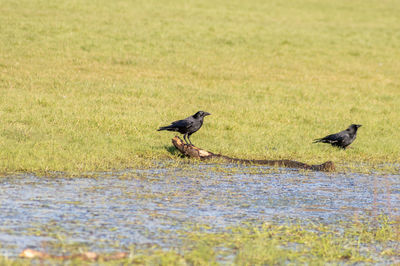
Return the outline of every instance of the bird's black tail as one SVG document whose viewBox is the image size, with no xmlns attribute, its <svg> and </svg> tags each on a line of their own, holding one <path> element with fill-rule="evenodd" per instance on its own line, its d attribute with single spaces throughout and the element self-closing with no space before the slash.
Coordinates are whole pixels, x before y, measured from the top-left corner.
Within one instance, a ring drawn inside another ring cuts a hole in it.
<svg viewBox="0 0 400 266">
<path fill-rule="evenodd" d="M 162 130 L 174 131 L 175 128 L 174 128 L 170 126 L 165 126 L 164 127 L 160 127 L 160 128 L 156 130 L 158 131 L 164 131 Z"/>
<path fill-rule="evenodd" d="M 331 144 L 336 142 L 335 141 L 330 139 L 328 139 L 324 137 L 325 138 L 316 139 L 312 142 L 315 143 L 327 143 Z"/>
</svg>

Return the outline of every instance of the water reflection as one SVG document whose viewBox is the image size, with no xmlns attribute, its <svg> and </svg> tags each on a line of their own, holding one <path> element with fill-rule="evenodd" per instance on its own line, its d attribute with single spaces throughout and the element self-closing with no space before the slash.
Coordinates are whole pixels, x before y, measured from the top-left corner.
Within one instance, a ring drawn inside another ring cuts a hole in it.
<svg viewBox="0 0 400 266">
<path fill-rule="evenodd" d="M 66 238 L 64 241 L 85 243 L 95 250 L 110 250 L 114 244 L 125 246 L 133 244 L 155 243 L 165 247 L 176 245 L 177 239 L 173 237 L 175 231 L 187 228 L 188 224 L 197 223 L 211 225 L 217 230 L 246 221 L 284 221 L 295 219 L 306 221 L 315 221 L 328 224 L 360 217 L 373 217 L 384 213 L 397 220 L 400 215 L 400 175 L 327 174 L 320 172 L 305 173 L 294 170 L 273 170 L 257 166 L 238 166 L 229 165 L 217 168 L 213 165 L 204 164 L 180 168 L 161 168 L 146 170 L 131 170 L 101 174 L 96 178 L 40 178 L 30 175 L 9 176 L 0 179 L 0 249 L 3 255 L 14 256 L 24 248 L 31 246 L 36 247 L 47 241 L 58 241 L 61 236 Z"/>
</svg>

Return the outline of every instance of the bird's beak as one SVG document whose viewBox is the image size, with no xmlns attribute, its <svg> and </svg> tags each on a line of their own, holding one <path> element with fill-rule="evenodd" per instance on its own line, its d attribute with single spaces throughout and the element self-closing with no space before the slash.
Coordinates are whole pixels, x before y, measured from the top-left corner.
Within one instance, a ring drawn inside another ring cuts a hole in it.
<svg viewBox="0 0 400 266">
<path fill-rule="evenodd" d="M 361 125 L 357 125 L 358 128 L 363 126 Z"/>
<path fill-rule="evenodd" d="M 211 113 L 205 112 L 204 111 L 204 116 L 211 115 Z"/>
</svg>

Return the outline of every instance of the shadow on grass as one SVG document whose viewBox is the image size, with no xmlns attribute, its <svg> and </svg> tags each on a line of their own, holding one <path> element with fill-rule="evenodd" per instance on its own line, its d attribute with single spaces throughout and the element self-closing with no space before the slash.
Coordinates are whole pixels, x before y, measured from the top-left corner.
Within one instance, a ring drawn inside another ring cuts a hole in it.
<svg viewBox="0 0 400 266">
<path fill-rule="evenodd" d="M 183 155 L 172 145 L 164 145 L 164 147 L 171 155 L 183 158 L 185 156 Z"/>
</svg>

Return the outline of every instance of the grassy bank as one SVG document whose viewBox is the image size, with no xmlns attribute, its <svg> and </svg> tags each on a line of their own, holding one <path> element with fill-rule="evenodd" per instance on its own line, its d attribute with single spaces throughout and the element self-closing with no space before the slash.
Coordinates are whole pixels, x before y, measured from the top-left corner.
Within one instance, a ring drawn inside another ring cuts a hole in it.
<svg viewBox="0 0 400 266">
<path fill-rule="evenodd" d="M 216 265 L 220 264 L 249 265 L 266 265 L 299 264 L 312 265 L 368 263 L 395 264 L 400 261 L 399 253 L 400 233 L 399 223 L 391 222 L 383 218 L 374 224 L 360 222 L 353 222 L 336 226 L 327 226 L 315 224 L 300 226 L 296 223 L 289 225 L 265 224 L 261 226 L 248 225 L 232 228 L 224 233 L 210 233 L 208 226 L 198 226 L 191 229 L 190 232 L 181 232 L 182 241 L 179 247 L 166 250 L 150 244 L 148 248 L 133 247 L 121 247 L 122 250 L 129 250 L 129 258 L 121 260 L 104 262 L 101 258 L 108 254 L 99 255 L 101 264 L 118 265 L 129 265 L 133 264 L 146 265 Z M 80 254 L 89 250 L 81 244 L 70 244 L 64 243 L 46 243 L 45 247 L 51 251 L 47 254 L 56 255 Z M 28 265 L 32 261 L 0 258 L 1 265 Z M 83 262 L 77 259 L 72 262 L 79 264 Z"/>
<path fill-rule="evenodd" d="M 398 162 L 400 157 L 400 79 L 398 73 L 400 66 L 400 4 L 396 1 L 321 1 L 309 0 L 287 1 L 161 1 L 95 1 L 3 0 L 0 9 L 0 165 L 1 172 L 58 170 L 67 171 L 82 171 L 139 166 L 153 158 L 165 158 L 173 156 L 167 151 L 173 133 L 154 131 L 160 126 L 189 115 L 200 109 L 211 113 L 202 129 L 191 138 L 200 147 L 232 156 L 254 158 L 285 158 L 314 163 L 330 160 L 341 163 L 366 162 L 374 164 Z M 364 124 L 351 150 L 343 151 L 322 145 L 311 145 L 312 139 L 345 129 L 351 123 Z"/>
</svg>

